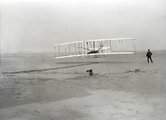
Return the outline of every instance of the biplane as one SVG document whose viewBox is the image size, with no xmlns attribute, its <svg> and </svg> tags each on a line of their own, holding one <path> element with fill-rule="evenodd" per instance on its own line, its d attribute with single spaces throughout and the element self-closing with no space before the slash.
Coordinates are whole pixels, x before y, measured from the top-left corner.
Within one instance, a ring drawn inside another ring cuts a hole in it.
<svg viewBox="0 0 166 120">
<path fill-rule="evenodd" d="M 65 43 L 59 44 L 54 45 L 55 51 L 55 59 L 66 58 L 74 57 L 78 57 L 99 56 L 105 55 L 118 54 L 134 54 L 136 50 L 135 39 L 131 38 L 111 38 L 109 39 L 97 39 L 93 40 L 77 41 Z"/>
</svg>

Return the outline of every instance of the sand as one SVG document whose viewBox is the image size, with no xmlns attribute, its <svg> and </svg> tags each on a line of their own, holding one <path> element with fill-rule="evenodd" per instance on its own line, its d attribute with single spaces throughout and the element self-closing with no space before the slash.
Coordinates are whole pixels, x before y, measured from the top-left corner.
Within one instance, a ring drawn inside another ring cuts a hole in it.
<svg viewBox="0 0 166 120">
<path fill-rule="evenodd" d="M 94 58 L 76 58 L 60 60 L 54 60 L 52 54 L 37 54 L 15 55 L 3 55 L 1 60 L 0 91 L 0 120 L 166 120 L 166 80 L 165 82 L 166 75 L 166 68 L 165 63 L 166 55 L 166 51 L 157 51 L 153 53 L 154 63 L 146 63 L 145 52 L 141 52 L 133 55 L 112 55 L 108 57 Z M 89 77 L 86 71 L 88 69 L 93 69 L 94 75 Z"/>
</svg>

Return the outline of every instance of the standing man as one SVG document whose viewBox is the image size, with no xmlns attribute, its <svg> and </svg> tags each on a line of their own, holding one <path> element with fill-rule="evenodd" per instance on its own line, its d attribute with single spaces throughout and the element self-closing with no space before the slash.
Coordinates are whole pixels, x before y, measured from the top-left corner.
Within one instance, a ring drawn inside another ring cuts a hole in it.
<svg viewBox="0 0 166 120">
<path fill-rule="evenodd" d="M 151 57 L 152 55 L 152 53 L 149 48 L 146 55 L 148 64 L 149 62 L 149 58 L 151 62 L 152 64 L 153 62 L 153 61 Z"/>
</svg>

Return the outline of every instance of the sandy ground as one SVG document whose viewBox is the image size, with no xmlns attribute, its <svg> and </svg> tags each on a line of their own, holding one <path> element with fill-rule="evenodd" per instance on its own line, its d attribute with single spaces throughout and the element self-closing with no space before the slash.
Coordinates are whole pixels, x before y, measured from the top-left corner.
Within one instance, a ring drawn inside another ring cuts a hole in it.
<svg viewBox="0 0 166 120">
<path fill-rule="evenodd" d="M 166 80 L 165 82 L 166 75 L 166 68 L 165 64 L 166 52 L 155 52 L 153 55 L 154 63 L 150 64 L 146 63 L 145 53 L 140 53 L 133 55 L 124 55 L 112 56 L 104 58 L 91 58 L 85 59 L 79 58 L 77 59 L 54 61 L 51 56 L 37 55 L 15 56 L 4 56 L 1 60 L 1 69 L 0 92 L 0 120 L 166 120 Z M 93 69 L 94 75 L 89 77 L 86 71 L 88 69 Z M 141 71 L 135 71 L 135 69 L 139 69 Z"/>
</svg>

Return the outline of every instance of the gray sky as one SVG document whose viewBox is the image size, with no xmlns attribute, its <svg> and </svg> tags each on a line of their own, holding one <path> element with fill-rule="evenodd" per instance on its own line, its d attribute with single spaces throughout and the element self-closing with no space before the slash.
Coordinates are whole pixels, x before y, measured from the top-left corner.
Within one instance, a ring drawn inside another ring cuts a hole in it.
<svg viewBox="0 0 166 120">
<path fill-rule="evenodd" d="M 137 50 L 145 50 L 149 48 L 153 50 L 159 50 L 166 49 L 166 0 L 54 0 L 54 2 L 50 0 L 30 0 L 11 0 L 2 0 L 1 5 L 1 49 L 2 53 L 29 52 L 48 52 L 53 51 L 53 44 L 59 43 L 79 40 L 96 39 L 103 38 L 126 37 L 134 37 L 137 41 Z"/>
</svg>

